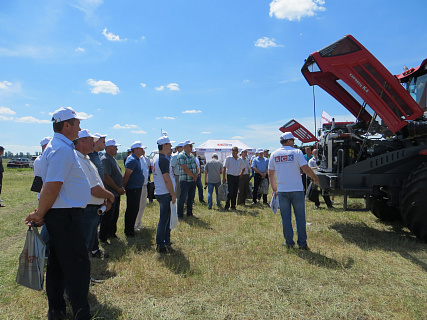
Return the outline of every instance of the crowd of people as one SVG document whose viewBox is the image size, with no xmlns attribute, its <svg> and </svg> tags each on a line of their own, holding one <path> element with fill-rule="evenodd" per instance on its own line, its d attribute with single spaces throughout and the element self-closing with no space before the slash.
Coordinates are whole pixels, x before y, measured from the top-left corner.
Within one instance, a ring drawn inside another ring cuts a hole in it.
<svg viewBox="0 0 427 320">
<path fill-rule="evenodd" d="M 197 187 L 199 203 L 204 203 L 201 164 L 193 147 L 194 143 L 190 139 L 180 143 L 173 149 L 174 142 L 165 133 L 157 140 L 158 152 L 151 161 L 145 155 L 145 148 L 140 141 L 135 141 L 131 146 L 124 165 L 124 173 L 115 157 L 120 145 L 113 139 L 106 139 L 107 135 L 95 133 L 80 128 L 81 119 L 72 108 L 60 108 L 53 113 L 53 138 L 45 137 L 40 143 L 43 152 L 34 163 L 34 179 L 32 190 L 38 192 L 39 207 L 26 218 L 26 224 L 43 225 L 41 234 L 48 246 L 49 253 L 46 280 L 46 290 L 49 304 L 48 319 L 61 319 L 65 314 L 64 289 L 67 294 L 76 319 L 90 319 L 90 309 L 87 298 L 88 290 L 91 279 L 89 257 L 100 258 L 109 256 L 99 248 L 99 242 L 107 246 L 116 237 L 121 195 L 126 194 L 126 208 L 124 216 L 124 235 L 131 239 L 142 227 L 142 218 L 147 202 L 147 190 L 151 171 L 154 184 L 154 195 L 159 204 L 159 218 L 156 235 L 156 250 L 161 254 L 173 252 L 170 227 L 172 206 L 176 206 L 178 219 L 193 215 L 193 207 Z M 254 206 L 262 199 L 263 204 L 268 204 L 267 194 L 269 180 L 273 191 L 273 197 L 277 197 L 280 204 L 285 245 L 290 248 L 294 246 L 293 229 L 291 222 L 291 205 L 296 218 L 297 242 L 300 249 L 308 249 L 305 225 L 304 188 L 300 173 L 304 172 L 314 183 L 318 183 L 317 178 L 300 149 L 293 148 L 295 139 L 289 131 L 280 137 L 281 147 L 269 156 L 269 150 L 260 149 L 249 159 L 247 150 L 239 151 L 237 147 L 232 147 L 232 154 L 222 163 L 218 158 L 218 154 L 214 154 L 204 167 L 204 183 L 208 190 L 207 207 L 212 210 L 214 189 L 216 194 L 216 207 L 225 210 L 236 210 L 236 206 L 246 206 L 247 199 Z M 218 197 L 218 190 L 221 186 L 221 182 L 229 187 L 224 207 Z M 250 181 L 254 177 L 254 187 L 250 188 Z"/>
</svg>

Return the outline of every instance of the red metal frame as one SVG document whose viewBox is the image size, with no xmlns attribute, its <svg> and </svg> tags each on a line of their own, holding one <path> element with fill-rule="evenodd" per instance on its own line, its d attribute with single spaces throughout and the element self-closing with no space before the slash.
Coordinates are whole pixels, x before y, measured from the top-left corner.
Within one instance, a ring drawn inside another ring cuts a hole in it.
<svg viewBox="0 0 427 320">
<path fill-rule="evenodd" d="M 349 110 L 358 120 L 368 122 L 372 117 L 354 97 L 337 82 L 340 79 L 359 95 L 382 119 L 392 132 L 396 132 L 408 124 L 406 120 L 414 120 L 422 115 L 423 111 L 399 82 L 378 60 L 351 35 L 347 36 L 327 47 L 310 55 L 302 69 L 302 73 L 310 85 L 317 85 L 321 87 Z M 310 71 L 310 66 L 315 62 L 321 70 L 315 71 Z"/>
<path fill-rule="evenodd" d="M 311 132 L 302 125 L 296 121 L 297 120 L 292 119 L 280 128 L 279 130 L 283 132 L 292 132 L 293 135 L 297 138 L 304 143 L 315 142 L 319 141 L 318 140 Z"/>
</svg>

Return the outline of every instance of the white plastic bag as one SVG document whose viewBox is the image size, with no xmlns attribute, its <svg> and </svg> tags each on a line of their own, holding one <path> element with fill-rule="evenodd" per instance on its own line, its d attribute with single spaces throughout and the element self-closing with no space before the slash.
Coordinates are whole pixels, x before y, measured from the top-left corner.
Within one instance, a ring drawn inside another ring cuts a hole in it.
<svg viewBox="0 0 427 320">
<path fill-rule="evenodd" d="M 29 227 L 26 236 L 26 240 L 21 254 L 19 258 L 19 264 L 16 279 L 17 283 L 24 286 L 38 291 L 42 290 L 44 281 L 44 273 L 45 251 L 46 246 L 39 234 L 37 227 Z"/>
<path fill-rule="evenodd" d="M 221 201 L 227 201 L 228 192 L 228 188 L 227 184 L 221 184 L 218 188 L 218 200 Z"/>
<path fill-rule="evenodd" d="M 177 200 L 174 205 L 171 200 L 170 204 L 171 212 L 170 225 L 170 229 L 172 229 L 178 226 L 178 222 L 177 207 Z"/>
<path fill-rule="evenodd" d="M 274 214 L 276 214 L 279 207 L 279 201 L 278 196 L 277 194 L 273 194 L 273 196 L 270 203 L 270 206 Z"/>
</svg>

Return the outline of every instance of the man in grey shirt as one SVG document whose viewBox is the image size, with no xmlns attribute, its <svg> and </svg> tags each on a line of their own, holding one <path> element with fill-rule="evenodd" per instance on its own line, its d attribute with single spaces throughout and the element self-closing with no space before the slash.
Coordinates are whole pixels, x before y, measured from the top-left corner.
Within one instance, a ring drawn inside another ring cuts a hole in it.
<svg viewBox="0 0 427 320">
<path fill-rule="evenodd" d="M 105 153 L 101 158 L 102 164 L 104 171 L 104 184 L 107 190 L 113 193 L 115 197 L 115 199 L 110 210 L 104 213 L 101 219 L 101 223 L 99 235 L 100 241 L 106 245 L 108 238 L 116 238 L 117 222 L 119 216 L 120 202 L 120 196 L 124 194 L 125 190 L 123 186 L 123 180 L 122 171 L 119 164 L 113 157 L 117 154 L 118 146 L 121 146 L 113 139 L 108 139 L 106 142 Z"/>
<path fill-rule="evenodd" d="M 205 166 L 205 185 L 208 186 L 208 209 L 212 209 L 213 202 L 212 197 L 213 190 L 215 187 L 216 194 L 217 206 L 220 206 L 220 202 L 218 199 L 218 188 L 221 183 L 221 174 L 223 166 L 221 162 L 218 160 L 218 156 L 215 152 L 212 156 L 212 160 L 208 161 Z"/>
</svg>

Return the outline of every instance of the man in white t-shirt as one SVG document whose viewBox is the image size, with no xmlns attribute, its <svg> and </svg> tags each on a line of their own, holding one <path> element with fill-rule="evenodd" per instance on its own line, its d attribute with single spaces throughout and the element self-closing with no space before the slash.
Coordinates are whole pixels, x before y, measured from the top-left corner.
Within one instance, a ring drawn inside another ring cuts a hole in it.
<svg viewBox="0 0 427 320">
<path fill-rule="evenodd" d="M 286 132 L 281 135 L 280 140 L 282 147 L 272 153 L 270 157 L 268 169 L 273 196 L 278 196 L 283 226 L 283 232 L 286 242 L 287 248 L 292 248 L 295 243 L 293 239 L 293 229 L 291 219 L 291 206 L 293 207 L 296 222 L 297 232 L 297 242 L 300 249 L 309 250 L 307 244 L 304 192 L 300 171 L 301 169 L 308 176 L 313 179 L 314 183 L 318 184 L 318 178 L 308 165 L 301 150 L 293 148 L 295 138 L 290 132 Z"/>
</svg>

